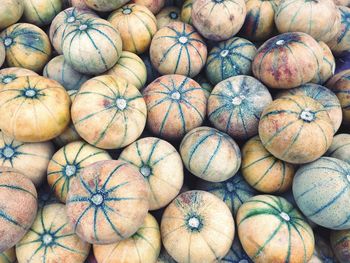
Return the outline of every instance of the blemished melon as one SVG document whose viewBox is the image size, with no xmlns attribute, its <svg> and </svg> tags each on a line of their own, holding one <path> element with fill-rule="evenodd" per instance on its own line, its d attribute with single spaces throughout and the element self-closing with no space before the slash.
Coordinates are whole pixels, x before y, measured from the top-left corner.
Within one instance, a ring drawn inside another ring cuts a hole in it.
<svg viewBox="0 0 350 263">
<path fill-rule="evenodd" d="M 332 52 L 327 44 L 321 41 L 319 42 L 318 42 L 323 51 L 323 60 L 319 69 L 317 73 L 314 77 L 310 82 L 317 84 L 323 85 L 325 82 L 333 76 L 335 71 L 336 65 L 335 59 L 332 53 Z"/>
<path fill-rule="evenodd" d="M 19 77 L 24 76 L 37 76 L 39 75 L 35 72 L 27 69 L 16 67 L 11 67 L 7 68 L 4 68 L 0 70 L 0 88 L 1 88 L 5 85 L 13 81 Z"/>
<path fill-rule="evenodd" d="M 118 8 L 122 6 L 128 2 L 128 0 L 84 0 L 86 5 L 90 8 L 98 11 L 102 11 L 103 12 L 116 10 Z"/>
<path fill-rule="evenodd" d="M 348 263 L 350 260 L 350 256 L 349 252 L 350 246 L 350 230 L 335 231 L 333 230 L 330 235 L 330 239 L 332 248 L 336 256 L 340 263 Z"/>
<path fill-rule="evenodd" d="M 88 166 L 71 181 L 70 189 L 68 193 L 67 202 L 67 212 L 71 223 L 74 227 L 74 230 L 80 238 L 90 243 L 97 244 L 111 244 L 130 237 L 140 228 L 146 218 L 149 207 L 149 188 L 142 175 L 131 165 L 125 162 L 112 160 L 100 161 Z"/>
<path fill-rule="evenodd" d="M 0 254 L 0 263 L 13 263 L 17 262 L 16 257 L 15 249 L 16 248 L 12 247 L 1 253 Z"/>
<path fill-rule="evenodd" d="M 1 2 L 0 17 L 0 30 L 2 30 L 14 24 L 22 17 L 24 9 L 24 5 L 22 0 L 4 0 Z"/>
<path fill-rule="evenodd" d="M 334 138 L 332 143 L 327 152 L 327 156 L 339 159 L 347 162 L 350 163 L 350 134 L 346 134 L 344 133 L 342 134 L 337 134 Z"/>
<path fill-rule="evenodd" d="M 133 0 L 130 2 L 145 6 L 146 7 L 155 15 L 164 7 L 165 1 L 166 0 Z"/>
<path fill-rule="evenodd" d="M 158 30 L 163 27 L 166 26 L 171 23 L 176 21 L 180 21 L 180 10 L 179 8 L 174 6 L 169 6 L 171 7 L 166 7 L 161 10 L 156 16 L 157 22 L 157 26 Z"/>
<path fill-rule="evenodd" d="M 24 8 L 24 10 L 23 17 L 26 22 L 37 25 L 38 26 L 42 26 L 49 25 L 56 15 L 61 11 L 63 6 L 62 4 L 62 0 L 23 0 Z"/>
</svg>

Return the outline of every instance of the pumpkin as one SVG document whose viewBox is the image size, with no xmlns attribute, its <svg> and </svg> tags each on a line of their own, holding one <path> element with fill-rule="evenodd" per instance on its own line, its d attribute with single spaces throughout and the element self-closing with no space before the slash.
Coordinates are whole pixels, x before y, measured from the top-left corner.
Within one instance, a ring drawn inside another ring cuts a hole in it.
<svg viewBox="0 0 350 263">
<path fill-rule="evenodd" d="M 0 17 L 0 30 L 2 30 L 16 23 L 22 16 L 24 9 L 24 5 L 22 0 L 4 0 L 1 2 Z"/>
<path fill-rule="evenodd" d="M 126 51 L 122 51 L 121 56 L 118 61 L 110 70 L 106 72 L 106 74 L 124 78 L 131 84 L 135 86 L 139 90 L 144 87 L 147 79 L 147 70 L 145 65 L 141 58 L 135 54 L 131 52 Z"/>
<path fill-rule="evenodd" d="M 278 6 L 275 15 L 275 23 L 277 28 L 280 33 L 291 32 L 303 32 L 308 34 L 317 40 L 326 42 L 331 40 L 338 32 L 334 31 L 334 23 L 339 15 L 339 13 L 336 6 L 332 0 L 304 1 L 306 0 L 282 0 Z"/>
<path fill-rule="evenodd" d="M 192 12 L 193 0 L 186 0 L 183 5 L 181 11 L 180 18 L 182 22 L 192 25 Z"/>
<path fill-rule="evenodd" d="M 150 10 L 148 10 L 145 6 L 134 4 L 128 4 L 119 9 L 115 11 L 109 16 L 108 21 L 112 24 L 114 28 L 120 32 L 123 45 L 123 50 L 132 52 L 138 54 L 145 52 L 149 47 L 151 43 L 152 38 L 157 30 L 157 22 L 155 17 Z"/>
<path fill-rule="evenodd" d="M 1 235 L 0 242 L 0 253 L 14 246 L 26 233 L 31 226 L 35 218 L 37 210 L 37 193 L 34 185 L 27 177 L 16 170 L 11 168 L 0 167 L 0 189 L 1 187 L 0 196 L 0 231 Z"/>
<path fill-rule="evenodd" d="M 258 195 L 251 198 L 242 205 L 239 209 L 236 217 L 238 229 L 238 234 L 243 247 L 248 256 L 256 263 L 269 262 L 307 262 L 312 256 L 314 249 L 314 237 L 312 229 L 307 223 L 301 213 L 295 208 L 284 198 L 270 195 Z"/>
<path fill-rule="evenodd" d="M 268 193 L 279 192 L 277 193 L 285 192 L 291 188 L 295 171 L 295 167 L 291 164 L 287 163 L 276 158 L 265 149 L 259 137 L 255 136 L 246 142 L 242 149 L 242 173 L 245 179 L 249 184 L 260 192 Z"/>
<path fill-rule="evenodd" d="M 334 75 L 336 65 L 335 63 L 335 59 L 328 45 L 323 42 L 318 42 L 323 51 L 323 60 L 317 73 L 314 77 L 310 82 L 322 85 L 330 78 Z"/>
<path fill-rule="evenodd" d="M 157 31 L 152 40 L 150 48 L 150 58 L 153 65 L 162 75 L 169 74 L 179 74 L 194 77 L 199 73 L 205 64 L 207 56 L 207 48 L 201 36 L 195 31 L 193 27 L 182 22 L 174 22 Z"/>
<path fill-rule="evenodd" d="M 91 17 L 98 17 L 95 13 L 90 10 L 71 7 L 59 13 L 52 21 L 49 32 L 49 37 L 52 44 L 54 48 L 59 55 L 63 53 L 62 49 L 64 37 L 75 28 L 70 25 L 80 23 L 85 19 Z"/>
<path fill-rule="evenodd" d="M 327 87 L 331 89 L 337 96 L 340 102 L 342 108 L 343 114 L 343 122 L 346 126 L 350 124 L 350 95 L 349 97 L 350 89 L 350 70 L 344 70 L 333 76 L 327 83 Z"/>
<path fill-rule="evenodd" d="M 33 224 L 27 233 L 16 246 L 16 254 L 19 263 L 30 262 L 68 262 L 83 263 L 88 256 L 91 245 L 83 241 L 75 234 L 73 228 L 69 223 L 69 222 L 65 207 L 63 204 L 51 204 L 40 209 Z"/>
<path fill-rule="evenodd" d="M 340 263 L 345 263 L 349 262 L 350 258 L 349 252 L 350 246 L 350 230 L 343 230 L 341 231 L 331 231 L 330 237 L 331 243 L 331 245 L 336 256 Z"/>
<path fill-rule="evenodd" d="M 259 125 L 259 135 L 263 145 L 269 152 L 277 158 L 290 163 L 298 164 L 307 163 L 315 160 L 322 156 L 328 149 L 332 142 L 334 131 L 331 119 L 323 106 L 315 100 L 306 96 L 290 95 L 292 96 L 282 97 L 274 101 L 264 109 Z"/>
<path fill-rule="evenodd" d="M 149 188 L 142 175 L 131 165 L 125 162 L 112 160 L 96 162 L 88 166 L 79 173 L 71 182 L 67 198 L 67 212 L 75 231 L 81 239 L 94 244 L 111 244 L 130 237 L 141 227 L 147 215 L 149 204 Z"/>
<path fill-rule="evenodd" d="M 350 48 L 350 7 L 340 6 L 338 8 L 340 12 L 341 16 L 341 24 L 339 33 L 332 39 L 328 42 L 327 43 L 335 55 L 340 55 L 343 53 L 347 52 Z"/>
<path fill-rule="evenodd" d="M 0 67 L 2 66 L 5 60 L 6 56 L 6 52 L 4 44 L 1 42 L 0 43 Z"/>
<path fill-rule="evenodd" d="M 296 87 L 311 81 L 321 67 L 323 58 L 323 53 L 319 44 L 310 36 L 304 33 L 296 32 L 286 33 L 274 37 L 268 40 L 258 49 L 257 54 L 253 60 L 252 69 L 255 77 L 259 79 L 269 87 L 274 88 L 286 89 Z"/>
<path fill-rule="evenodd" d="M 79 172 L 89 165 L 93 163 L 98 161 L 109 160 L 111 159 L 110 155 L 105 151 L 92 146 L 84 142 L 80 141 L 76 141 L 68 144 L 58 150 L 52 157 L 48 164 L 47 171 L 47 179 L 52 191 L 54 192 L 56 196 L 61 202 L 66 203 L 67 195 L 69 191 L 72 178 L 76 177 Z"/>
<path fill-rule="evenodd" d="M 181 156 L 171 144 L 163 140 L 152 137 L 146 137 L 135 142 L 123 150 L 118 159 L 127 162 L 134 166 L 142 174 L 149 186 L 150 189 L 149 210 L 156 210 L 167 205 L 178 195 L 183 184 L 184 176 Z"/>
<path fill-rule="evenodd" d="M 16 259 L 15 248 L 13 247 L 1 253 L 0 254 L 0 263 L 13 263 L 17 262 Z"/>
<path fill-rule="evenodd" d="M 157 78 L 161 76 L 152 64 L 149 55 L 145 53 L 146 54 L 141 55 L 141 59 L 142 59 L 146 67 L 147 73 L 147 79 L 146 83 L 148 84 L 155 80 Z"/>
<path fill-rule="evenodd" d="M 329 157 L 323 157 L 313 162 L 305 165 L 297 170 L 293 183 L 293 194 L 299 208 L 308 219 L 317 224 L 327 228 L 340 230 L 349 228 L 350 224 L 350 206 L 348 201 L 350 196 L 349 183 L 349 177 L 350 165 L 347 163 L 341 160 Z"/>
<path fill-rule="evenodd" d="M 24 76 L 38 76 L 38 74 L 33 71 L 27 69 L 15 67 L 11 67 L 9 68 L 4 68 L 1 70 L 0 71 L 0 89 L 4 87 L 7 84 L 13 81 L 19 77 Z"/>
<path fill-rule="evenodd" d="M 242 175 L 240 171 L 232 177 L 225 181 L 215 183 L 202 180 L 196 185 L 197 188 L 211 193 L 213 194 L 226 203 L 230 210 L 233 214 L 235 216 L 237 212 L 239 207 L 247 200 L 252 197 L 257 193 L 245 180 Z"/>
<path fill-rule="evenodd" d="M 84 74 L 99 74 L 106 71 L 115 65 L 121 55 L 122 47 L 122 41 L 119 32 L 107 21 L 99 18 L 91 17 L 85 17 L 81 22 L 70 24 L 69 33 L 64 34 L 63 44 L 62 49 L 65 60 L 76 70 Z M 89 53 L 84 51 L 89 50 Z"/>
<path fill-rule="evenodd" d="M 160 233 L 159 226 L 155 218 L 149 213 L 146 217 L 144 222 L 140 228 L 131 237 L 110 245 L 93 245 L 93 251 L 95 256 L 98 262 L 111 263 L 131 263 L 135 262 L 142 263 L 146 263 L 155 262 L 160 252 L 161 244 Z"/>
<path fill-rule="evenodd" d="M 78 92 L 73 102 L 71 110 L 73 123 L 79 135 L 89 143 L 100 148 L 109 149 L 121 148 L 135 141 L 141 134 L 145 126 L 146 122 L 147 111 L 145 102 L 137 88 L 130 84 L 125 79 L 107 75 L 103 75 L 91 79 L 84 83 Z"/>
<path fill-rule="evenodd" d="M 0 34 L 0 38 L 5 46 L 6 52 L 6 61 L 9 67 L 20 67 L 32 70 L 36 72 L 40 72 L 49 59 L 51 54 L 51 47 L 49 39 L 45 33 L 45 32 L 35 25 L 23 23 L 19 23 L 11 26 L 7 28 Z"/>
<path fill-rule="evenodd" d="M 330 157 L 336 158 L 347 162 L 350 163 L 350 134 L 339 134 L 335 136 L 332 143 L 328 150 L 327 155 Z"/>
<path fill-rule="evenodd" d="M 225 132 L 235 139 L 246 139 L 255 135 L 258 133 L 258 123 L 263 109 L 273 100 L 267 88 L 257 80 L 249 76 L 236 76 L 227 79 L 217 84 L 214 88 L 208 100 L 208 110 L 207 112 L 208 118 L 215 128 Z"/>
<path fill-rule="evenodd" d="M 133 0 L 130 2 L 135 3 L 139 5 L 142 5 L 146 7 L 155 15 L 162 9 L 165 3 L 165 0 Z"/>
<path fill-rule="evenodd" d="M 330 262 L 330 263 L 334 262 L 338 262 L 336 259 L 331 247 L 330 244 L 329 240 L 316 233 L 315 234 L 315 248 L 314 253 L 312 257 L 308 262 L 309 263 L 317 263 Z"/>
<path fill-rule="evenodd" d="M 246 0 L 246 17 L 243 25 L 241 30 L 241 34 L 248 39 L 252 41 L 264 41 L 268 39 L 274 33 L 275 29 L 274 16 L 279 4 L 280 4 L 280 0 L 274 1 L 276 0 L 270 0 L 266 1 L 262 0 Z"/>
<path fill-rule="evenodd" d="M 208 99 L 213 89 L 213 86 L 210 82 L 206 77 L 205 74 L 198 74 L 194 79 L 202 88 L 204 90 L 206 98 Z"/>
<path fill-rule="evenodd" d="M 193 25 L 199 32 L 202 35 L 206 38 L 211 40 L 218 41 L 226 40 L 234 36 L 241 28 L 244 22 L 246 14 L 246 8 L 244 0 L 238 0 L 234 1 L 228 0 L 197 0 L 193 2 L 191 16 Z"/>
<path fill-rule="evenodd" d="M 54 58 L 48 62 L 43 71 L 43 76 L 54 80 L 58 82 L 67 90 L 75 90 L 79 89 L 82 84 L 90 78 L 89 76 L 80 73 L 73 69 L 65 60 L 63 54 Z"/>
<path fill-rule="evenodd" d="M 171 23 L 176 21 L 180 21 L 180 10 L 178 7 L 172 6 L 170 7 L 166 7 L 161 10 L 156 16 L 157 22 L 157 28 L 159 29 L 170 24 Z"/>
<path fill-rule="evenodd" d="M 188 191 L 179 195 L 165 210 L 161 220 L 161 233 L 163 243 L 168 253 L 178 262 L 213 262 L 220 259 L 226 255 L 230 248 L 233 240 L 235 231 L 234 220 L 230 211 L 226 204 L 214 195 L 204 191 Z"/>
<path fill-rule="evenodd" d="M 14 139 L 7 136 L 2 132 L 0 130 L 0 161 L 2 166 L 11 167 L 16 169 L 23 173 L 37 186 L 38 186 L 43 182 L 46 175 L 46 170 L 50 159 L 54 152 L 54 148 L 51 142 L 31 143 L 25 143 L 17 141 Z"/>
<path fill-rule="evenodd" d="M 62 1 L 60 0 L 23 0 L 24 8 L 24 12 L 23 17 L 26 22 L 37 25 L 38 26 L 42 26 L 49 25 L 53 19 L 62 9 Z"/>
<path fill-rule="evenodd" d="M 342 109 L 339 101 L 336 95 L 330 90 L 323 86 L 315 84 L 309 83 L 308 84 L 304 84 L 296 88 L 291 89 L 282 91 L 277 94 L 277 97 L 287 96 L 292 95 L 296 95 L 307 96 L 319 102 L 324 107 L 328 114 L 333 124 L 334 134 L 338 130 L 341 124 L 342 120 Z"/>
<path fill-rule="evenodd" d="M 225 256 L 225 257 L 221 259 L 220 263 L 253 263 L 250 259 L 248 255 L 247 255 L 242 247 L 242 246 L 237 235 L 236 235 L 234 239 L 233 243 L 229 251 Z"/>
<path fill-rule="evenodd" d="M 171 140 L 181 139 L 187 132 L 201 125 L 205 117 L 207 98 L 206 100 L 205 93 L 198 83 L 187 77 L 179 75 L 166 75 L 155 80 L 144 89 L 143 94 L 147 107 L 148 114 L 147 121 L 147 125 L 152 132 L 158 136 Z"/>
<path fill-rule="evenodd" d="M 256 54 L 257 50 L 253 43 L 240 37 L 235 37 L 228 40 L 223 41 L 218 44 L 209 52 L 206 64 L 206 75 L 212 84 L 216 85 L 221 81 L 233 76 L 242 75 L 250 75 L 251 71 L 251 66 L 253 59 Z"/>
<path fill-rule="evenodd" d="M 183 162 L 186 167 L 193 175 L 210 182 L 222 182 L 234 176 L 238 170 L 241 164 L 241 157 L 240 150 L 235 141 L 226 134 L 219 131 L 213 128 L 207 127 L 199 127 L 192 130 L 188 133 L 186 135 L 181 142 L 180 147 L 180 152 Z"/>
<path fill-rule="evenodd" d="M 112 11 L 117 9 L 124 5 L 129 1 L 127 0 L 84 0 L 86 5 L 90 8 L 95 10 L 104 12 L 108 11 Z"/>
</svg>

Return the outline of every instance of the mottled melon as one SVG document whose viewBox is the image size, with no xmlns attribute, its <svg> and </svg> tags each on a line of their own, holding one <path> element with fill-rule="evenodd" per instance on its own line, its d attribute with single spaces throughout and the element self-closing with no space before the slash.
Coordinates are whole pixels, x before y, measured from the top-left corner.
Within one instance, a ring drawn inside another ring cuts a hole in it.
<svg viewBox="0 0 350 263">
<path fill-rule="evenodd" d="M 23 17 L 26 22 L 37 25 L 38 26 L 44 26 L 50 24 L 53 19 L 62 9 L 62 0 L 23 0 L 24 8 L 24 12 Z"/>
<path fill-rule="evenodd" d="M 0 42 L 0 68 L 1 68 L 5 61 L 6 56 L 6 52 L 5 47 L 3 43 L 4 42 Z"/>
<path fill-rule="evenodd" d="M 12 67 L 8 68 L 4 68 L 1 70 L 0 71 L 0 88 L 1 88 L 5 87 L 3 86 L 13 81 L 19 77 L 26 76 L 38 76 L 38 74 L 33 71 L 27 69 L 15 67 Z"/>
<path fill-rule="evenodd" d="M 0 17 L 0 30 L 2 30 L 16 23 L 21 17 L 23 13 L 24 9 L 24 7 L 23 0 L 2 0 L 1 2 Z"/>
<path fill-rule="evenodd" d="M 168 25 L 173 22 L 178 21 L 180 21 L 180 10 L 178 7 L 172 6 L 170 7 L 166 7 L 161 10 L 156 16 L 157 22 L 157 26 L 158 30 L 163 27 Z"/>
</svg>

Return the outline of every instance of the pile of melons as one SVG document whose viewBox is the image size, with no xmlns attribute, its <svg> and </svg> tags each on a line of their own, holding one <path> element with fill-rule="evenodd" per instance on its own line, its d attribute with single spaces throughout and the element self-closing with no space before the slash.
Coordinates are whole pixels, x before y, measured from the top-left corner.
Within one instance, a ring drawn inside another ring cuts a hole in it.
<svg viewBox="0 0 350 263">
<path fill-rule="evenodd" d="M 173 262 L 188 263 L 233 262 L 240 263 L 292 263 L 350 263 L 350 69 L 336 70 L 336 59 L 350 53 L 350 0 L 110 0 L 0 0 L 0 263 L 137 263 Z"/>
</svg>

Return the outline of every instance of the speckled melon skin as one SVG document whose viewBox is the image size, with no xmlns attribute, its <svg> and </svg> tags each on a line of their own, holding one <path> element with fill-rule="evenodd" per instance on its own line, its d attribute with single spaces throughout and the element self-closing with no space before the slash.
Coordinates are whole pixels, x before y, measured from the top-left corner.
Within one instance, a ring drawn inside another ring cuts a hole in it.
<svg viewBox="0 0 350 263">
<path fill-rule="evenodd" d="M 113 244 L 109 245 L 93 245 L 93 251 L 95 256 L 98 262 L 111 263 L 147 263 L 156 262 L 161 248 L 161 244 L 160 231 L 159 226 L 155 218 L 150 214 L 148 214 L 145 219 L 143 225 L 138 229 L 136 233 L 129 238 Z"/>
<path fill-rule="evenodd" d="M 226 134 L 219 131 L 213 128 L 207 127 L 199 127 L 190 131 L 183 139 L 180 145 L 180 153 L 185 166 L 192 174 L 204 180 L 212 182 L 222 182 L 234 176 L 238 170 L 241 164 L 241 154 L 238 146 L 235 141 Z"/>
<path fill-rule="evenodd" d="M 323 60 L 319 69 L 317 73 L 314 77 L 310 82 L 317 84 L 323 85 L 325 82 L 333 76 L 335 71 L 336 65 L 335 59 L 328 45 L 321 41 L 319 42 L 318 42 L 323 51 Z"/>
<path fill-rule="evenodd" d="M 2 30 L 16 23 L 21 17 L 23 13 L 24 9 L 23 1 L 21 0 L 4 0 L 1 2 L 0 19 L 0 30 Z"/>
<path fill-rule="evenodd" d="M 193 25 L 199 32 L 203 36 L 208 39 L 216 41 L 220 41 L 228 39 L 237 34 L 243 25 L 246 14 L 246 8 L 244 0 L 229 1 L 229 0 L 197 0 L 193 2 L 191 17 Z"/>
<path fill-rule="evenodd" d="M 238 234 L 243 247 L 248 256 L 256 263 L 272 262 L 277 263 L 287 262 L 294 263 L 307 262 L 312 256 L 314 249 L 314 237 L 312 229 L 307 223 L 301 213 L 288 202 L 284 198 L 270 195 L 258 195 L 248 200 L 240 207 L 236 218 L 238 227 Z"/>
<path fill-rule="evenodd" d="M 134 234 L 144 222 L 149 208 L 149 189 L 143 177 L 134 167 L 127 163 L 120 161 L 110 160 L 108 161 L 99 161 L 87 167 L 73 179 L 70 188 L 67 199 L 67 213 L 77 235 L 82 239 L 93 244 L 111 244 L 122 240 L 128 238 Z M 119 211 L 115 214 L 111 211 Z"/>
<path fill-rule="evenodd" d="M 31 226 L 36 216 L 37 208 L 37 193 L 34 185 L 27 177 L 15 169 L 4 167 L 0 167 L 0 183 L 1 187 L 0 196 L 0 239 L 0 253 L 12 247 L 24 236 Z"/>
<path fill-rule="evenodd" d="M 111 11 L 115 10 L 126 4 L 129 1 L 127 0 L 84 0 L 86 5 L 90 8 L 95 10 L 104 12 Z"/>
<path fill-rule="evenodd" d="M 336 256 L 340 263 L 346 263 L 350 261 L 350 252 L 349 254 L 350 246 L 350 230 L 335 231 L 333 230 L 330 235 L 330 239 L 332 248 Z"/>
<path fill-rule="evenodd" d="M 328 149 L 332 142 L 334 131 L 331 119 L 323 106 L 315 100 L 306 96 L 290 95 L 292 96 L 282 97 L 274 101 L 264 109 L 259 125 L 259 136 L 264 147 L 277 158 L 290 163 L 299 164 L 311 162 L 322 156 Z"/>
<path fill-rule="evenodd" d="M 61 0 L 23 0 L 24 8 L 24 12 L 23 17 L 26 22 L 37 25 L 38 26 L 42 26 L 49 25 L 56 15 L 61 11 L 63 6 Z"/>
<path fill-rule="evenodd" d="M 183 4 L 181 11 L 180 17 L 182 22 L 192 25 L 192 12 L 193 0 L 186 0 Z"/>
<path fill-rule="evenodd" d="M 207 262 L 213 262 L 225 256 L 229 250 L 233 241 L 235 229 L 234 220 L 230 211 L 226 204 L 214 195 L 204 191 L 189 191 L 181 194 L 167 207 L 162 217 L 161 224 L 161 233 L 163 243 L 168 253 L 178 262 L 190 262 L 194 263 Z"/>
<path fill-rule="evenodd" d="M 174 6 L 169 6 L 171 7 L 166 7 L 161 10 L 156 16 L 157 22 L 157 26 L 158 30 L 163 27 L 166 26 L 171 23 L 177 21 L 181 21 L 180 16 L 180 10 L 179 8 Z"/>
<path fill-rule="evenodd" d="M 34 25 L 25 23 L 19 23 L 11 26 L 2 31 L 0 35 L 1 41 L 4 43 L 6 51 L 6 62 L 8 66 L 13 67 L 20 67 L 35 71 L 39 73 L 48 61 L 50 57 L 51 53 L 51 47 L 49 39 L 44 31 L 43 31 L 38 27 Z"/>
<path fill-rule="evenodd" d="M 70 120 L 70 101 L 69 96 L 65 90 L 58 82 L 39 76 L 25 76 L 17 79 L 6 85 L 2 90 L 3 94 L 0 98 L 0 127 L 3 132 L 9 136 L 14 138 L 19 141 L 26 142 L 42 142 L 52 139 L 62 133 L 68 125 Z"/>
<path fill-rule="evenodd" d="M 16 259 L 15 248 L 13 247 L 1 253 L 0 254 L 0 263 L 13 263 L 17 262 Z"/>
<path fill-rule="evenodd" d="M 255 77 L 259 79 L 269 87 L 272 88 L 286 89 L 296 87 L 311 81 L 321 67 L 323 59 L 323 54 L 322 49 L 318 43 L 310 36 L 304 33 L 293 32 L 279 35 L 268 40 L 260 47 L 253 61 L 252 70 Z"/>
<path fill-rule="evenodd" d="M 146 7 L 155 15 L 164 7 L 165 1 L 166 0 L 133 0 L 130 2 L 145 6 Z"/>
<path fill-rule="evenodd" d="M 340 230 L 349 228 L 350 224 L 350 206 L 348 201 L 350 197 L 349 180 L 350 165 L 344 161 L 329 157 L 323 157 L 315 161 L 301 167 L 296 174 L 293 183 L 293 194 L 300 209 L 308 219 L 321 226 L 331 229 Z"/>
<path fill-rule="evenodd" d="M 252 77 L 243 75 L 229 78 L 217 84 L 209 97 L 207 115 L 214 127 L 228 134 L 235 139 L 246 139 L 258 134 L 258 125 L 263 109 L 271 103 L 272 98 L 267 88 L 260 82 Z"/>
<path fill-rule="evenodd" d="M 339 134 L 335 136 L 331 145 L 327 152 L 327 156 L 339 159 L 347 162 L 350 163 L 350 134 L 347 134 L 343 133 L 345 134 Z"/>
</svg>

